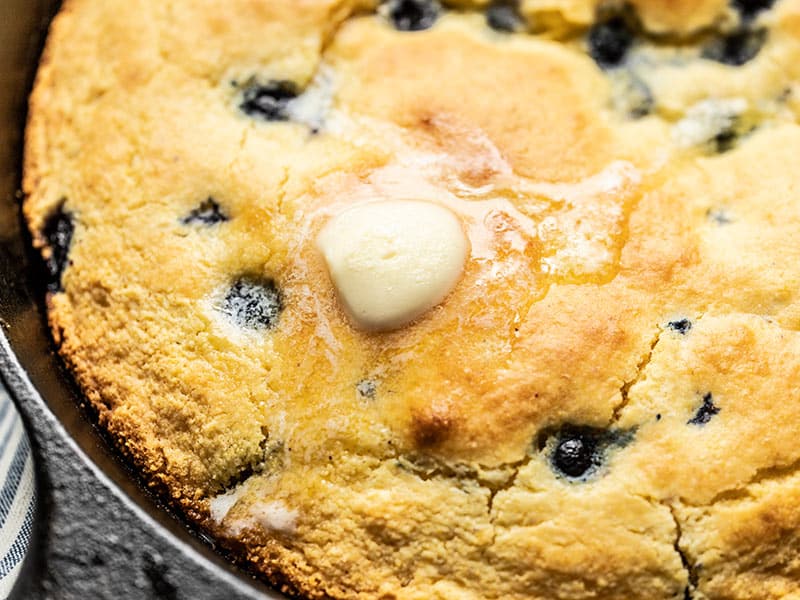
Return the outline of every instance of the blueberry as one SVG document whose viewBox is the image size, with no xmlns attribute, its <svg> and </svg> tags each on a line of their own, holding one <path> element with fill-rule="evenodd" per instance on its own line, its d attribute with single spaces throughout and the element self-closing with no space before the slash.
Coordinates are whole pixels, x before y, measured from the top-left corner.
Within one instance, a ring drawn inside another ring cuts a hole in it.
<svg viewBox="0 0 800 600">
<path fill-rule="evenodd" d="M 555 449 L 552 459 L 555 467 L 566 476 L 577 478 L 586 474 L 596 465 L 597 455 L 597 440 L 594 436 L 573 432 L 560 439 Z"/>
<path fill-rule="evenodd" d="M 196 208 L 191 211 L 187 216 L 181 219 L 181 224 L 193 224 L 212 225 L 227 221 L 230 219 L 222 210 L 220 206 L 213 198 L 209 197 Z"/>
<path fill-rule="evenodd" d="M 771 8 L 775 0 L 733 0 L 732 4 L 745 19 L 750 19 L 760 12 Z"/>
<path fill-rule="evenodd" d="M 716 61 L 731 66 L 741 66 L 753 59 L 759 52 L 765 43 L 767 36 L 766 30 L 762 29 L 753 30 L 747 29 L 740 29 L 730 34 L 713 40 L 703 51 L 702 56 L 707 59 Z"/>
<path fill-rule="evenodd" d="M 220 307 L 220 311 L 241 327 L 257 330 L 271 329 L 275 327 L 283 307 L 283 299 L 274 281 L 270 280 L 260 281 L 244 278 L 236 281 L 227 293 Z"/>
<path fill-rule="evenodd" d="M 63 200 L 45 222 L 42 233 L 47 245 L 47 255 L 45 259 L 45 265 L 48 277 L 48 288 L 52 293 L 62 290 L 61 281 L 63 272 L 70 262 L 68 257 L 72 242 L 74 231 L 74 225 L 72 214 L 64 210 L 65 202 Z"/>
<path fill-rule="evenodd" d="M 436 0 L 389 0 L 386 3 L 388 10 L 387 14 L 389 19 L 397 30 L 404 31 L 419 31 L 428 29 L 434 25 L 438 17 L 441 10 L 440 3 Z"/>
<path fill-rule="evenodd" d="M 715 135 L 711 141 L 713 151 L 720 154 L 727 152 L 735 147 L 739 138 L 739 134 L 736 129 L 737 122 L 733 122 L 730 127 L 724 128 Z"/>
<path fill-rule="evenodd" d="M 621 16 L 615 16 L 593 26 L 588 33 L 589 52 L 593 59 L 603 68 L 615 67 L 622 63 L 634 40 L 634 33 L 625 18 Z"/>
<path fill-rule="evenodd" d="M 748 103 L 742 99 L 710 99 L 699 102 L 688 109 L 685 117 L 678 122 L 675 127 L 676 138 L 683 147 L 695 146 L 706 153 L 723 153 L 735 148 L 742 138 L 755 128 L 752 113 L 748 113 Z"/>
<path fill-rule="evenodd" d="M 284 80 L 276 80 L 263 85 L 254 82 L 244 89 L 239 107 L 248 116 L 260 118 L 269 121 L 289 121 L 288 103 L 297 97 L 299 92 L 297 85 L 293 82 Z"/>
<path fill-rule="evenodd" d="M 538 451 L 543 451 L 548 458 L 553 469 L 557 474 L 573 480 L 577 479 L 583 481 L 598 473 L 609 451 L 614 448 L 623 448 L 633 440 L 635 431 L 631 430 L 610 430 L 586 426 L 566 425 L 558 429 L 546 429 L 537 436 Z"/>
<path fill-rule="evenodd" d="M 369 379 L 365 379 L 358 382 L 356 386 L 356 389 L 359 395 L 363 399 L 374 400 L 376 396 L 377 390 L 377 385 L 375 381 Z"/>
<path fill-rule="evenodd" d="M 683 319 L 672 321 L 667 324 L 667 327 L 678 333 L 682 335 L 686 335 L 692 328 L 692 322 L 688 319 Z"/>
<path fill-rule="evenodd" d="M 525 24 L 523 19 L 519 12 L 518 4 L 518 0 L 500 0 L 488 7 L 486 14 L 487 23 L 493 30 L 504 32 L 514 32 L 522 30 Z"/>
<path fill-rule="evenodd" d="M 698 409 L 696 413 L 686 424 L 689 424 L 701 426 L 706 424 L 710 421 L 712 417 L 720 412 L 720 410 L 713 402 L 713 398 L 711 393 L 706 393 L 703 398 L 703 403 Z"/>
<path fill-rule="evenodd" d="M 729 118 L 728 122 L 717 131 L 709 141 L 709 151 L 713 153 L 722 154 L 727 152 L 733 149 L 737 146 L 743 135 L 751 132 L 756 127 L 744 127 L 742 121 L 741 115 L 736 115 Z"/>
</svg>

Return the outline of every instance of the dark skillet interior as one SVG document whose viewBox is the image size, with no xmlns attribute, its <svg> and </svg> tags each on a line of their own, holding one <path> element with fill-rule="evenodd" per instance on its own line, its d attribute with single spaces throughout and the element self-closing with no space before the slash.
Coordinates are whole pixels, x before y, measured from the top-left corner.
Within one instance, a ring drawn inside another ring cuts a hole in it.
<svg viewBox="0 0 800 600">
<path fill-rule="evenodd" d="M 3 0 L 0 4 L 0 142 L 0 326 L 21 366 L 45 403 L 86 456 L 75 459 L 92 461 L 110 480 L 108 487 L 120 492 L 154 519 L 162 527 L 168 542 L 175 537 L 196 552 L 198 568 L 216 568 L 220 577 L 234 572 L 246 585 L 244 597 L 279 597 L 227 563 L 143 488 L 141 484 L 93 425 L 89 411 L 55 353 L 45 322 L 43 304 L 44 287 L 42 266 L 29 248 L 29 237 L 20 219 L 19 194 L 23 133 L 27 100 L 48 25 L 61 3 L 55 0 Z M 38 424 L 30 418 L 42 409 L 31 405 L 43 401 L 18 383 L 14 386 L 11 376 L 12 390 L 30 427 L 35 430 Z M 0 365 L 10 363 L 0 355 Z M 220 597 L 211 590 L 208 598 Z M 38 452 L 49 452 L 45 444 Z"/>
</svg>

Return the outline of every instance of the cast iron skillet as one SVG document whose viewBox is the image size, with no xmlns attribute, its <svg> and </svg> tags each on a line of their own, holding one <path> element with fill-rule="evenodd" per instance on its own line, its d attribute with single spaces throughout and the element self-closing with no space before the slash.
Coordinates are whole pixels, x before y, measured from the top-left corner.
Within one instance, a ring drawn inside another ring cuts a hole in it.
<svg viewBox="0 0 800 600">
<path fill-rule="evenodd" d="M 148 493 L 91 422 L 88 410 L 54 351 L 44 318 L 42 270 L 29 247 L 29 237 L 19 218 L 19 191 L 23 133 L 27 100 L 48 25 L 60 3 L 56 0 L 1 0 L 0 5 L 0 187 L 0 375 L 15 398 L 34 442 L 41 499 L 49 489 L 69 488 L 71 480 L 63 478 L 74 460 L 92 480 L 82 479 L 79 486 L 98 487 L 89 497 L 97 506 L 85 505 L 86 515 L 95 516 L 100 507 L 115 502 L 112 517 L 119 529 L 104 536 L 116 538 L 115 547 L 131 554 L 131 572 L 141 556 L 142 534 L 155 549 L 145 557 L 144 582 L 118 568 L 110 576 L 118 580 L 129 576 L 136 589 L 116 586 L 116 597 L 181 599 L 185 597 L 193 600 L 273 598 L 282 597 L 229 564 Z M 39 546 L 56 543 L 58 537 L 52 533 L 57 518 L 64 519 L 65 509 L 40 501 L 39 523 L 52 534 L 39 537 Z M 16 594 L 29 600 L 38 593 L 29 587 L 31 579 L 45 579 L 52 566 L 40 558 L 27 561 L 27 590 Z M 81 513 L 74 515 L 67 538 L 81 534 Z M 94 590 L 81 584 L 95 598 L 110 597 L 109 585 Z M 176 565 L 183 571 L 173 577 L 175 584 L 158 578 Z M 87 535 L 83 545 L 68 546 L 60 552 L 83 552 L 91 537 Z M 47 596 L 62 599 L 77 593 L 50 589 Z M 113 557 L 93 555 L 92 563 L 115 564 Z M 80 490 L 61 489 L 64 499 Z M 126 537 L 139 548 L 125 548 Z M 46 557 L 49 550 L 40 548 L 35 554 Z M 90 578 L 89 569 L 74 571 Z M 181 579 L 193 585 L 180 586 Z"/>
</svg>

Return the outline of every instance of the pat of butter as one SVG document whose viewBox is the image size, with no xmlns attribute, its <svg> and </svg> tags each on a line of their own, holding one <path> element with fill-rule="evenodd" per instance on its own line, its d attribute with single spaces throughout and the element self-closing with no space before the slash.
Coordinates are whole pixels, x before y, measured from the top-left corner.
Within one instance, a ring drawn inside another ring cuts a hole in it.
<svg viewBox="0 0 800 600">
<path fill-rule="evenodd" d="M 324 257 L 335 288 L 347 312 L 359 327 L 370 330 L 384 331 L 398 328 L 412 321 L 441 302 L 455 287 L 462 275 L 468 251 L 468 243 L 459 219 L 448 209 L 429 202 L 404 200 L 400 201 L 378 201 L 352 207 L 331 219 L 318 236 L 317 244 Z"/>
</svg>

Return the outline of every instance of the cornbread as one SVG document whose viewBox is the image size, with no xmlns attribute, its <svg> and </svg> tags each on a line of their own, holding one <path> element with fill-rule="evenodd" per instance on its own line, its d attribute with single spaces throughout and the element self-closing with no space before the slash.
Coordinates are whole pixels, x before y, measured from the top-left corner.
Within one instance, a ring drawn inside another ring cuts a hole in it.
<svg viewBox="0 0 800 600">
<path fill-rule="evenodd" d="M 800 119 L 800 0 L 633 0 L 628 4 L 582 0 L 463 1 L 370 0 L 67 0 L 54 23 L 31 99 L 24 172 L 24 215 L 49 273 L 48 318 L 58 350 L 107 432 L 145 480 L 240 563 L 284 591 L 304 598 L 489 599 L 800 599 Z M 380 205 L 423 203 L 451 225 L 441 236 L 425 210 L 393 229 L 398 251 L 435 283 L 411 303 L 411 267 L 367 272 L 354 287 L 338 277 L 323 231 L 358 256 L 392 258 L 394 245 L 359 246 L 381 219 Z M 364 227 L 347 211 L 372 211 Z"/>
</svg>

